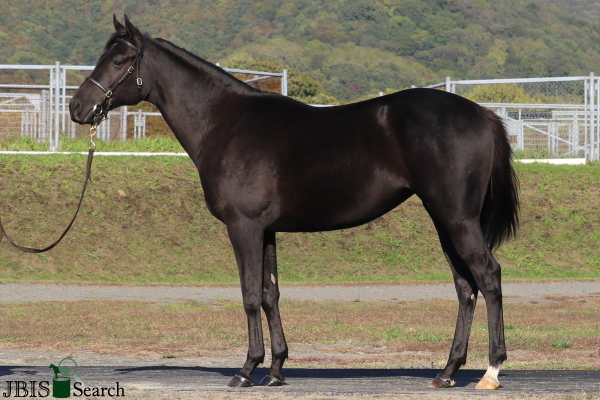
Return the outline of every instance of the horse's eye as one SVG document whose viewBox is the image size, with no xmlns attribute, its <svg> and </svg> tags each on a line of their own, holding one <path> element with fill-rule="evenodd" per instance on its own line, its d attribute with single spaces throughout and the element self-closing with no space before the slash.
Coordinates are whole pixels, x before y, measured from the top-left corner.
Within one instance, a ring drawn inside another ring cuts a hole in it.
<svg viewBox="0 0 600 400">
<path fill-rule="evenodd" d="M 123 62 L 119 60 L 114 60 L 113 62 L 113 66 L 118 67 L 116 68 L 121 68 L 123 66 Z"/>
</svg>

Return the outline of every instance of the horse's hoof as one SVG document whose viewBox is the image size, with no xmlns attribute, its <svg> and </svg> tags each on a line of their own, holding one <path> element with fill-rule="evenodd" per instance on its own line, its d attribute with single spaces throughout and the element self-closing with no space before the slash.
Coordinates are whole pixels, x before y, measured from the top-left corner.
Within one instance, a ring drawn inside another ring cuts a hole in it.
<svg viewBox="0 0 600 400">
<path fill-rule="evenodd" d="M 446 379 L 440 378 L 439 374 L 431 383 L 428 387 L 435 388 L 447 388 L 451 387 L 455 385 L 455 381 L 451 379 Z"/>
<path fill-rule="evenodd" d="M 261 386 L 282 386 L 284 381 L 280 379 L 269 375 L 265 375 L 262 379 L 259 384 Z"/>
<path fill-rule="evenodd" d="M 248 387 L 252 386 L 252 382 L 251 380 L 241 376 L 237 375 L 235 375 L 228 385 L 230 387 Z"/>
<path fill-rule="evenodd" d="M 475 388 L 475 389 L 482 390 L 492 390 L 496 389 L 500 387 L 500 385 L 498 381 L 486 376 L 484 376 L 478 383 Z"/>
</svg>

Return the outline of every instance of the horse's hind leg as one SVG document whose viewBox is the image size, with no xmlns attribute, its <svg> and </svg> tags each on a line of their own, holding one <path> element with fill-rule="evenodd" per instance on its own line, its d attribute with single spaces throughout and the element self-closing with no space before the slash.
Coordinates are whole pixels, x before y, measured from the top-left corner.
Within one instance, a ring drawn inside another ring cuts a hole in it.
<svg viewBox="0 0 600 400">
<path fill-rule="evenodd" d="M 271 342 L 272 363 L 269 373 L 261 380 L 260 385 L 267 386 L 279 386 L 283 384 L 283 379 L 281 373 L 282 366 L 288 356 L 288 349 L 283 330 L 278 305 L 280 295 L 278 287 L 278 280 L 276 254 L 276 240 L 274 232 L 266 232 L 264 240 L 264 261 L 263 298 L 262 307 L 266 315 L 269 327 Z"/>
<path fill-rule="evenodd" d="M 506 349 L 505 345 L 502 304 L 501 277 L 500 266 L 491 254 L 483 235 L 478 217 L 455 218 L 451 217 L 441 218 L 442 213 L 438 213 L 431 205 L 427 204 L 432 214 L 436 215 L 448 233 L 459 257 L 465 264 L 471 273 L 476 283 L 477 287 L 483 295 L 486 301 L 489 336 L 489 367 L 485 375 L 477 385 L 475 389 L 494 389 L 500 386 L 498 379 L 498 375 L 501 365 L 506 359 Z"/>
<path fill-rule="evenodd" d="M 444 254 L 451 268 L 453 275 L 459 303 L 459 309 L 457 318 L 454 338 L 449 356 L 448 361 L 444 369 L 434 380 L 429 387 L 440 388 L 450 387 L 454 385 L 454 377 L 456 373 L 461 366 L 466 364 L 468 343 L 477 299 L 478 291 L 477 285 L 473 276 L 467 266 L 458 254 L 446 230 L 434 215 L 430 214 L 436 228 Z"/>
<path fill-rule="evenodd" d="M 257 366 L 263 362 L 265 355 L 261 320 L 260 309 L 262 301 L 263 259 L 263 240 L 264 230 L 251 221 L 247 220 L 238 220 L 234 223 L 227 224 L 228 233 L 232 244 L 237 261 L 241 284 L 244 309 L 247 316 L 248 327 L 249 345 L 246 362 L 243 367 L 234 377 L 229 384 L 230 387 L 247 387 L 252 385 L 251 376 Z"/>
</svg>

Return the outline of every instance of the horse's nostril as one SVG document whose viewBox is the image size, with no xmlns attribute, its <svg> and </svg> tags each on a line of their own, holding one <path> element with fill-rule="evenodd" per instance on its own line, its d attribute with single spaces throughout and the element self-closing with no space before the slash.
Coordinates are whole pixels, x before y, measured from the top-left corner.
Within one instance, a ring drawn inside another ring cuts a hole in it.
<svg viewBox="0 0 600 400">
<path fill-rule="evenodd" d="M 74 99 L 70 102 L 69 107 L 71 118 L 74 122 L 80 122 L 81 106 L 80 102 Z"/>
<path fill-rule="evenodd" d="M 71 111 L 72 115 L 76 115 L 79 114 L 81 106 L 79 102 L 80 101 L 74 101 L 70 106 Z"/>
</svg>

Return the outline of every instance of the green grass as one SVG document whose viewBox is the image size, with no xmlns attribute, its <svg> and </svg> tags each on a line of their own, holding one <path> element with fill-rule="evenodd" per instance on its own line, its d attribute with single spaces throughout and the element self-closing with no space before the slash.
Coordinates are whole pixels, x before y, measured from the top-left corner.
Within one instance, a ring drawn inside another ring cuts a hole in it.
<svg viewBox="0 0 600 400">
<path fill-rule="evenodd" d="M 63 242 L 50 252 L 41 255 L 19 253 L 3 241 L 0 245 L 0 281 L 91 282 L 99 283 L 172 284 L 238 283 L 236 264 L 224 225 L 209 214 L 204 202 L 197 172 L 189 159 L 182 157 L 122 157 L 96 157 L 90 185 L 78 220 Z M 503 279 L 600 278 L 600 184 L 600 166 L 559 166 L 516 163 L 516 169 L 521 181 L 522 223 L 516 239 L 507 243 L 495 253 L 503 268 Z M 451 274 L 441 251 L 433 224 L 417 198 L 413 197 L 385 216 L 361 227 L 335 232 L 278 234 L 278 258 L 281 282 L 322 283 L 451 280 Z M 44 246 L 55 240 L 72 216 L 80 190 L 86 157 L 78 155 L 27 156 L 23 155 L 0 155 L 0 215 L 9 233 L 21 245 Z"/>
<path fill-rule="evenodd" d="M 113 152 L 185 152 L 180 144 L 171 136 L 151 136 L 136 140 L 130 140 L 122 141 L 118 140 L 112 141 L 95 140 L 98 151 Z M 22 136 L 8 140 L 0 140 L 0 151 L 45 151 L 49 150 L 49 143 L 40 143 L 26 136 Z M 72 139 L 61 135 L 60 142 L 59 151 L 72 152 L 86 152 L 89 147 L 89 140 L 85 139 Z"/>
</svg>

